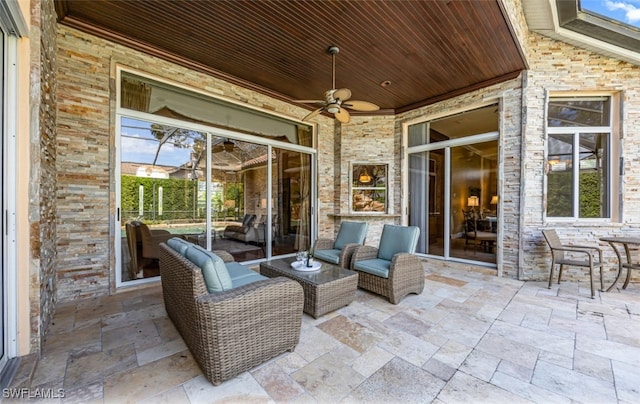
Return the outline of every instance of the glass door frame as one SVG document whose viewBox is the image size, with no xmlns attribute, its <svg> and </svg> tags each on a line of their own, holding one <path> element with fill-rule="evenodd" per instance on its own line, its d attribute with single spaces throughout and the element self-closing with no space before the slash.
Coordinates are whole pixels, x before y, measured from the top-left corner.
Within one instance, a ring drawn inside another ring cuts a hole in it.
<svg viewBox="0 0 640 404">
<path fill-rule="evenodd" d="M 402 163 L 402 204 L 403 208 L 401 222 L 404 226 L 409 224 L 409 155 L 437 150 L 444 150 L 444 195 L 444 218 L 451 218 L 451 148 L 489 141 L 498 141 L 498 155 L 502 154 L 499 145 L 500 135 L 499 130 L 434 143 L 430 143 L 408 147 L 409 126 L 423 123 L 427 123 L 427 131 L 431 121 L 464 112 L 479 107 L 475 106 L 457 111 L 452 111 L 435 116 L 425 117 L 403 123 L 403 137 L 402 142 L 403 146 Z M 481 266 L 487 266 L 493 268 L 500 267 L 501 254 L 498 245 L 501 243 L 496 243 L 496 264 L 490 264 L 485 262 L 469 260 L 450 256 L 450 237 L 444 237 L 444 252 L 443 256 L 428 254 L 417 253 L 417 255 L 447 261 L 466 263 Z M 444 234 L 449 236 L 451 229 L 450 220 L 446 219 L 444 223 Z M 498 104 L 496 100 L 480 105 L 482 106 Z M 498 176 L 500 177 L 502 163 L 499 157 Z M 498 194 L 501 192 L 500 181 L 498 181 Z"/>
<path fill-rule="evenodd" d="M 7 362 L 18 355 L 17 338 L 18 319 L 17 294 L 17 238 L 16 219 L 17 204 L 16 199 L 17 191 L 16 176 L 17 129 L 18 69 L 18 36 L 6 34 L 7 29 L 2 22 L 5 18 L 0 18 L 0 34 L 3 40 L 0 46 L 2 82 L 0 86 L 0 119 L 1 125 L 0 129 L 2 142 L 0 156 L 2 163 L 1 173 L 2 203 L 2 228 L 0 262 L 1 267 L 0 274 L 2 283 L 0 296 L 2 300 L 1 305 L 2 328 L 1 335 L 3 347 L 0 356 L 0 373 Z M 18 35 L 26 30 L 26 28 L 15 27 L 13 31 Z M 10 14 L 14 15 L 19 12 L 9 9 Z M 22 18 L 17 19 L 24 24 Z"/>
<path fill-rule="evenodd" d="M 115 274 L 116 288 L 128 287 L 158 281 L 159 277 L 122 281 L 122 247 L 120 230 L 122 225 L 122 212 L 120 203 L 121 193 L 120 179 L 121 175 L 121 124 L 123 118 L 131 118 L 164 125 L 168 125 L 208 133 L 207 140 L 207 166 L 211 168 L 211 137 L 216 136 L 259 144 L 267 147 L 268 164 L 267 169 L 267 211 L 271 212 L 272 188 L 272 156 L 271 152 L 274 147 L 311 155 L 311 164 L 310 239 L 314 240 L 317 230 L 316 215 L 317 179 L 317 149 L 309 147 L 269 140 L 264 138 L 244 134 L 230 130 L 212 127 L 171 118 L 166 118 L 153 114 L 118 108 L 115 118 L 115 167 L 114 171 L 115 191 L 115 210 L 114 231 L 113 235 L 115 259 Z M 211 203 L 207 203 L 206 215 L 207 219 L 206 227 L 207 241 L 207 248 L 211 249 L 211 226 L 212 212 Z M 265 241 L 267 245 L 267 258 L 245 262 L 250 265 L 273 258 L 271 245 L 272 237 L 271 231 L 267 231 L 267 237 Z M 207 201 L 211 199 L 211 170 L 207 170 L 206 185 Z M 271 229 L 272 221 L 272 215 L 267 215 L 267 229 Z"/>
</svg>

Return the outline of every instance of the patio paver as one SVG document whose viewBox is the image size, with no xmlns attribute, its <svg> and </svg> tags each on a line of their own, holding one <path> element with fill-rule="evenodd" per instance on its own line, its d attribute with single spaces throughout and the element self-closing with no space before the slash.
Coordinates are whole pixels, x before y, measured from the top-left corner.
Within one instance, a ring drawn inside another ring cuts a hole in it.
<svg viewBox="0 0 640 404">
<path fill-rule="evenodd" d="M 391 305 L 386 299 L 360 290 L 352 304 L 316 319 L 304 314 L 300 342 L 294 352 L 279 356 L 216 387 L 205 379 L 166 314 L 159 285 L 109 296 L 59 305 L 40 358 L 26 357 L 12 387 L 65 388 L 65 398 L 60 402 L 166 402 L 179 403 L 242 402 L 447 403 L 469 402 L 640 403 L 640 284 L 632 284 L 626 289 L 597 294 L 592 301 L 587 283 L 564 282 L 547 290 L 545 282 L 524 282 L 501 278 L 473 269 L 437 268 L 425 265 L 425 289 L 420 296 L 410 295 L 398 305 Z"/>
</svg>

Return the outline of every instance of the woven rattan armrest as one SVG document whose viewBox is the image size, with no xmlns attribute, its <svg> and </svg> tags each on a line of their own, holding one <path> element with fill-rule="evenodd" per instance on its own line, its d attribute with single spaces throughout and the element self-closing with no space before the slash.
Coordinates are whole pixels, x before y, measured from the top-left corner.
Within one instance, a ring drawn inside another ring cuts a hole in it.
<svg viewBox="0 0 640 404">
<path fill-rule="evenodd" d="M 316 240 L 316 241 L 313 248 L 315 250 L 326 250 L 333 249 L 335 242 L 334 240 L 326 238 L 320 238 Z"/>
<path fill-rule="evenodd" d="M 390 267 L 389 274 L 390 279 L 397 276 L 403 272 L 418 270 L 422 271 L 422 264 L 419 258 L 413 254 L 409 253 L 398 253 L 393 256 Z"/>
<path fill-rule="evenodd" d="M 221 258 L 225 263 L 230 262 L 234 262 L 235 260 L 233 256 L 228 252 L 223 250 L 212 250 L 212 252 Z"/>
<path fill-rule="evenodd" d="M 354 251 L 351 261 L 351 269 L 353 269 L 354 263 L 357 261 L 372 259 L 377 258 L 378 252 L 378 248 L 370 246 L 359 245 Z"/>
<path fill-rule="evenodd" d="M 342 267 L 346 268 L 350 268 L 353 255 L 358 247 L 363 245 L 356 243 L 349 243 L 344 245 L 341 251 L 340 256 L 340 263 L 342 263 Z"/>
</svg>

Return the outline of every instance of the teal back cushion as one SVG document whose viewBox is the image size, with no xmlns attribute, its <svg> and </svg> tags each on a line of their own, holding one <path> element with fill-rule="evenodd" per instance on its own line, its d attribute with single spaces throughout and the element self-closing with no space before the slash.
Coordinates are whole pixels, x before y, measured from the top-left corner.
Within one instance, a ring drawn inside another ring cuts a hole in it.
<svg viewBox="0 0 640 404">
<path fill-rule="evenodd" d="M 334 243 L 334 249 L 341 250 L 347 244 L 351 243 L 364 244 L 367 232 L 368 227 L 368 223 L 364 222 L 355 222 L 343 221 L 340 227 L 339 232 Z"/>
<path fill-rule="evenodd" d="M 201 268 L 205 283 L 209 293 L 220 292 L 231 289 L 232 287 L 232 282 L 228 271 L 222 259 L 215 254 L 197 245 L 194 245 L 187 249 L 185 257 L 197 266 Z"/>
<path fill-rule="evenodd" d="M 419 228 L 415 226 L 407 226 L 385 225 L 384 226 L 379 245 L 378 258 L 391 261 L 393 256 L 398 253 L 415 253 L 419 235 Z"/>
<path fill-rule="evenodd" d="M 168 240 L 167 244 L 177 252 L 183 256 L 185 256 L 186 252 L 189 247 L 193 246 L 193 244 L 186 241 L 186 240 L 179 238 L 175 237 Z"/>
</svg>

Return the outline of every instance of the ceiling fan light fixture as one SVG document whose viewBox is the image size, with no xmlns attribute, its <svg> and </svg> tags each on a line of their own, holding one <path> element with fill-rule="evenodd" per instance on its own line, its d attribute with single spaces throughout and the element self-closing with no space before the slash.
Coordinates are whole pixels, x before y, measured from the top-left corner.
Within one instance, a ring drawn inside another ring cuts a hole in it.
<svg viewBox="0 0 640 404">
<path fill-rule="evenodd" d="M 334 103 L 335 104 L 331 104 L 326 107 L 327 112 L 334 114 L 340 111 L 340 107 L 339 105 Z"/>
<path fill-rule="evenodd" d="M 379 110 L 379 105 L 364 101 L 350 100 L 352 91 L 347 88 L 341 88 L 337 89 L 335 84 L 336 80 L 335 69 L 336 55 L 339 51 L 338 46 L 332 46 L 328 48 L 328 52 L 332 57 L 332 88 L 324 93 L 324 100 L 298 100 L 294 102 L 317 104 L 320 107 L 307 115 L 301 120 L 308 121 L 323 111 L 334 115 L 337 120 L 342 123 L 348 123 L 350 118 L 349 109 L 356 111 L 369 112 Z"/>
</svg>

